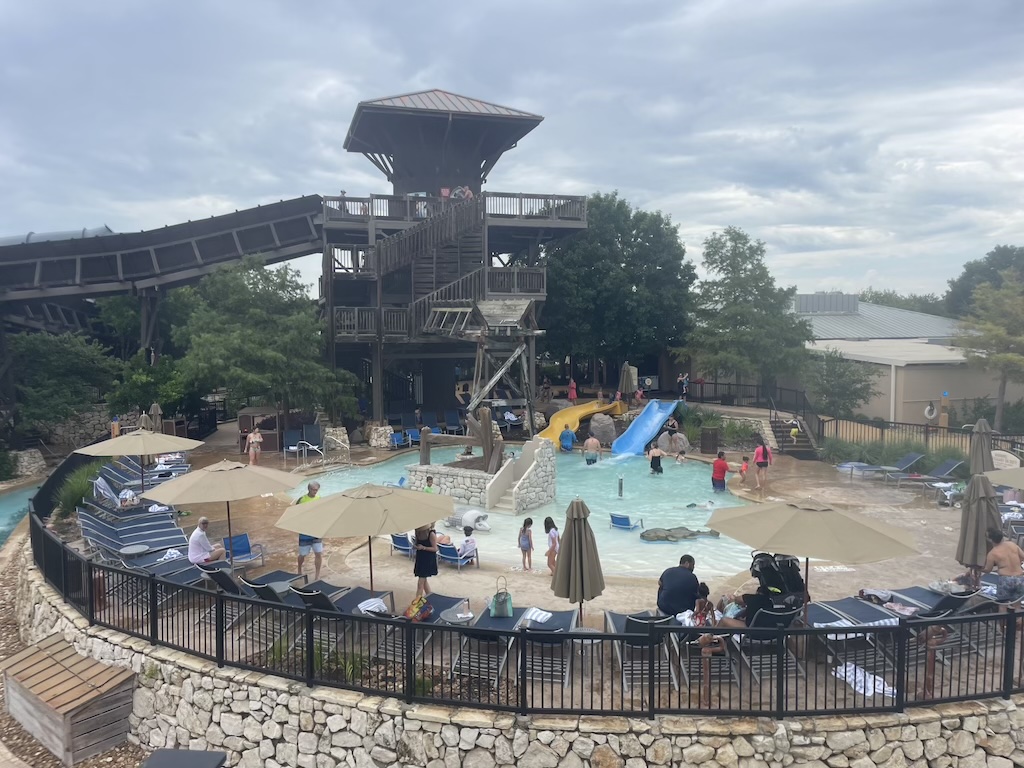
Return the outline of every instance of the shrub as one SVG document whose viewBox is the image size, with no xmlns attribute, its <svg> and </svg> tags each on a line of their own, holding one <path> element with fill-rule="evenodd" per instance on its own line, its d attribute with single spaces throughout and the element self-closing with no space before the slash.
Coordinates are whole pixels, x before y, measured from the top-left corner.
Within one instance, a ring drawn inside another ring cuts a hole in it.
<svg viewBox="0 0 1024 768">
<path fill-rule="evenodd" d="M 80 467 L 69 474 L 62 485 L 58 488 L 54 495 L 53 500 L 59 509 L 56 513 L 57 518 L 62 520 L 68 517 L 71 513 L 92 491 L 92 480 L 98 473 L 104 462 L 95 462 Z"/>
<path fill-rule="evenodd" d="M 724 421 L 723 427 L 723 441 L 725 445 L 736 446 L 750 444 L 754 442 L 759 434 L 754 425 L 747 421 L 730 420 Z"/>
</svg>

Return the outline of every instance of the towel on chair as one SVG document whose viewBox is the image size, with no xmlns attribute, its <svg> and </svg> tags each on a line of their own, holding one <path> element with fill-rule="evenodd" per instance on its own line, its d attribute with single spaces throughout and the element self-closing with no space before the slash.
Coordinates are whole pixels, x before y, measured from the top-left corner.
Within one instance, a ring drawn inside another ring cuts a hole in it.
<svg viewBox="0 0 1024 768">
<path fill-rule="evenodd" d="M 383 600 L 379 598 L 370 598 L 358 604 L 357 608 L 364 614 L 377 613 L 387 613 L 387 607 Z"/>
<path fill-rule="evenodd" d="M 171 548 L 167 550 L 161 558 L 156 562 L 161 562 L 168 561 L 176 559 L 183 557 L 183 554 L 179 550 Z"/>
<path fill-rule="evenodd" d="M 848 663 L 836 668 L 833 673 L 835 677 L 846 682 L 857 692 L 867 696 L 880 695 L 891 698 L 895 696 L 895 689 L 888 685 L 884 679 L 854 664 Z"/>
<path fill-rule="evenodd" d="M 552 613 L 533 607 L 526 611 L 523 616 L 523 620 L 535 623 L 544 623 L 552 617 Z"/>
</svg>

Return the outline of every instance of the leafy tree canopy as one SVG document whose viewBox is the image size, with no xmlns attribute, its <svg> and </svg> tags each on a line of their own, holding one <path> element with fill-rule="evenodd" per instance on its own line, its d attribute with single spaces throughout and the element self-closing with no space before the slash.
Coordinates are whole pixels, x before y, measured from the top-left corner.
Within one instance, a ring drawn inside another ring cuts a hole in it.
<svg viewBox="0 0 1024 768">
<path fill-rule="evenodd" d="M 911 293 L 903 294 L 891 289 L 876 289 L 869 287 L 859 295 L 860 300 L 869 303 L 909 310 L 939 316 L 949 316 L 945 298 L 934 293 L 924 294 L 917 294 Z"/>
<path fill-rule="evenodd" d="M 837 349 L 827 348 L 823 353 L 810 355 L 805 371 L 804 381 L 820 413 L 839 418 L 852 418 L 856 410 L 878 394 L 874 385 L 879 373 L 877 369 L 862 363 L 845 359 Z"/>
<path fill-rule="evenodd" d="M 113 337 L 114 350 L 121 359 L 127 361 L 139 351 L 141 311 L 138 297 L 120 295 L 96 299 L 99 319 Z M 157 315 L 157 338 L 161 345 L 160 354 L 179 357 L 185 352 L 173 341 L 173 329 L 184 325 L 195 308 L 197 300 L 195 289 L 189 286 L 171 289 L 161 297 Z"/>
<path fill-rule="evenodd" d="M 231 397 L 266 396 L 288 408 L 314 409 L 329 403 L 341 407 L 348 414 L 355 410 L 355 376 L 345 371 L 333 372 L 324 362 L 323 324 L 318 318 L 318 312 L 296 270 L 286 266 L 266 270 L 259 261 L 247 260 L 240 264 L 226 267 L 204 278 L 195 288 L 195 307 L 187 322 L 173 332 L 174 344 L 188 350 L 180 362 L 180 374 L 185 380 L 195 382 L 201 392 L 225 387 Z"/>
<path fill-rule="evenodd" d="M 85 411 L 98 402 L 113 385 L 119 369 L 117 361 L 110 357 L 105 347 L 80 335 L 70 334 L 57 335 L 24 333 L 8 337 L 17 397 L 17 423 L 45 427 L 57 424 Z"/>
<path fill-rule="evenodd" d="M 189 385 L 175 361 L 167 356 L 160 356 L 154 366 L 149 363 L 144 352 L 140 352 L 124 364 L 120 379 L 107 396 L 107 402 L 111 415 L 126 413 L 134 409 L 145 411 L 155 402 L 159 403 L 166 414 L 181 413 L 194 416 L 201 406 L 201 395 Z"/>
<path fill-rule="evenodd" d="M 545 348 L 557 356 L 582 355 L 618 360 L 661 352 L 666 344 L 679 343 L 687 332 L 687 314 L 691 302 L 690 291 L 696 275 L 692 264 L 685 259 L 685 249 L 670 218 L 660 213 L 635 209 L 614 193 L 592 195 L 588 204 L 588 229 L 545 250 L 544 262 L 548 270 L 547 293 L 543 319 Z"/>
<path fill-rule="evenodd" d="M 709 373 L 718 372 L 731 376 L 759 379 L 763 383 L 771 383 L 782 373 L 794 373 L 800 369 L 806 354 L 803 344 L 812 338 L 810 324 L 793 314 L 791 304 L 797 288 L 778 288 L 765 263 L 765 243 L 753 240 L 740 228 L 729 227 L 720 233 L 714 233 L 704 241 L 703 258 L 709 277 L 700 282 L 693 329 L 685 345 L 671 350 L 679 358 L 691 357 L 696 359 L 702 371 Z"/>
<path fill-rule="evenodd" d="M 1002 276 L 1006 270 L 1011 270 L 1018 279 L 1024 280 L 1024 247 L 1004 245 L 997 246 L 982 259 L 967 262 L 960 276 L 948 281 L 949 288 L 946 294 L 945 299 L 949 315 L 955 317 L 967 317 L 975 306 L 976 300 L 974 292 L 978 286 L 987 283 L 997 288 L 1002 284 Z"/>
<path fill-rule="evenodd" d="M 999 382 L 996 398 L 996 407 L 993 428 L 1002 431 L 1007 381 L 1024 381 L 1024 283 L 1014 270 L 1008 269 L 998 275 L 999 284 L 983 283 L 975 288 L 971 296 L 972 313 L 963 323 L 954 343 L 963 348 L 969 362 L 996 374 Z"/>
</svg>

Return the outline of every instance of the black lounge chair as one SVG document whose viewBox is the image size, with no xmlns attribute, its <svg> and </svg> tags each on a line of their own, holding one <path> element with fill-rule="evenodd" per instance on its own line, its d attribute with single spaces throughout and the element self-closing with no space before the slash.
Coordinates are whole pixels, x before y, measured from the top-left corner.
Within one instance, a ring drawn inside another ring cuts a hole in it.
<svg viewBox="0 0 1024 768">
<path fill-rule="evenodd" d="M 458 675 L 487 680 L 492 684 L 497 686 L 515 638 L 513 634 L 499 634 L 503 632 L 511 632 L 517 629 L 527 608 L 514 608 L 511 617 L 493 617 L 487 608 L 475 620 L 471 627 L 462 631 L 459 650 L 452 666 L 451 677 Z"/>
<path fill-rule="evenodd" d="M 446 610 L 468 606 L 469 599 L 462 597 L 451 597 L 435 593 L 426 597 L 432 609 L 431 615 L 426 619 L 415 624 L 413 654 L 418 657 L 433 635 L 435 625 L 440 621 L 440 614 Z M 388 624 L 372 655 L 373 657 L 399 663 L 404 663 L 406 650 L 406 633 L 404 627 Z"/>
<path fill-rule="evenodd" d="M 572 648 L 571 638 L 567 635 L 575 628 L 578 615 L 576 610 L 550 612 L 552 616 L 546 622 L 540 623 L 524 618 L 520 623 L 527 629 L 523 643 L 519 643 L 518 654 L 526 654 L 525 673 L 528 679 L 549 682 L 559 682 L 564 686 L 568 685 L 571 670 Z"/>
<path fill-rule="evenodd" d="M 658 616 L 648 611 L 629 615 L 605 611 L 606 631 L 617 636 L 612 645 L 620 668 L 623 690 L 628 692 L 633 684 L 643 687 L 650 678 L 649 668 L 654 665 L 654 680 L 656 685 L 668 682 L 678 691 L 678 680 L 669 649 L 669 634 L 662 632 L 651 632 L 651 624 L 661 627 L 680 626 L 673 616 Z M 648 691 L 647 696 L 655 696 L 654 691 Z"/>
<path fill-rule="evenodd" d="M 245 583 L 236 582 L 229 572 L 226 562 L 223 567 L 215 567 L 211 564 L 197 566 L 216 587 L 227 596 L 236 598 L 241 597 L 253 599 L 259 599 L 259 595 Z M 250 604 L 239 600 L 226 600 L 224 606 L 226 627 L 231 627 L 246 617 L 249 612 Z M 299 580 L 306 577 L 280 570 L 276 570 L 262 576 L 268 583 Z M 215 620 L 215 606 L 200 617 L 199 621 L 211 622 Z"/>
<path fill-rule="evenodd" d="M 733 636 L 733 643 L 750 672 L 752 678 L 759 686 L 762 676 L 774 677 L 777 673 L 775 669 L 779 649 L 778 642 L 783 644 L 783 662 L 786 666 L 785 671 L 787 675 L 792 671 L 800 676 L 804 676 L 804 671 L 792 651 L 785 644 L 785 636 L 779 634 L 778 630 L 787 629 L 803 611 L 802 606 L 781 610 L 777 609 L 761 608 L 755 613 L 745 630 Z"/>
</svg>

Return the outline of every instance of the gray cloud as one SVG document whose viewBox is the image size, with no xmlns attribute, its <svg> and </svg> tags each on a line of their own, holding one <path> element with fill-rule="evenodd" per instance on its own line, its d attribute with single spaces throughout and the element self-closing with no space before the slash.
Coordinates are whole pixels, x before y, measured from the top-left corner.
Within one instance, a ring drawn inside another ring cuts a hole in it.
<svg viewBox="0 0 1024 768">
<path fill-rule="evenodd" d="M 314 0 L 300 4 L 262 0 L 144 4 L 115 0 L 86 5 L 59 0 L 43 4 L 0 0 L 0 234 L 107 224 L 120 231 L 155 227 L 302 194 L 387 191 L 381 176 L 365 159 L 340 149 L 350 117 L 358 100 L 437 87 L 541 113 L 548 119 L 500 162 L 488 183 L 491 189 L 575 193 L 617 189 L 634 204 L 670 212 L 695 260 L 703 237 L 732 223 L 765 240 L 776 276 L 805 290 L 878 286 L 940 291 L 966 260 L 981 256 L 997 243 L 1024 242 L 1019 189 L 1024 173 L 1024 111 L 1019 98 L 1024 81 L 1024 5 L 1012 0 L 967 4 L 953 0 L 772 0 L 760 3 L 706 0 L 668 4 L 651 0 L 452 5 L 435 1 L 387 6 Z"/>
</svg>

